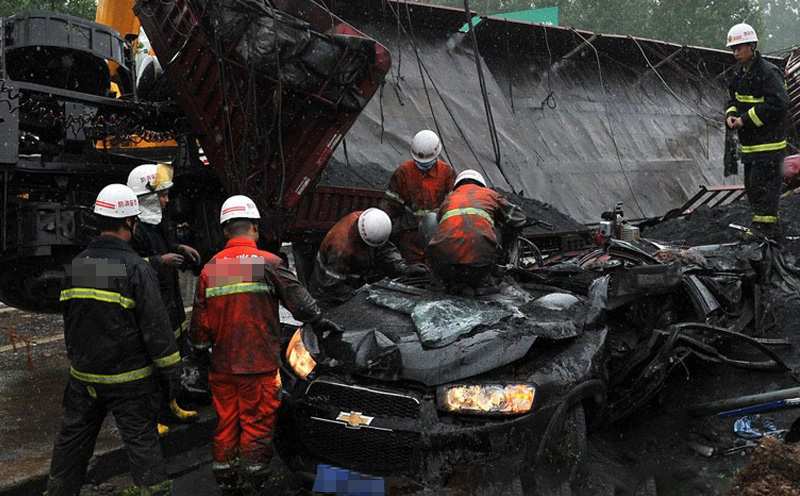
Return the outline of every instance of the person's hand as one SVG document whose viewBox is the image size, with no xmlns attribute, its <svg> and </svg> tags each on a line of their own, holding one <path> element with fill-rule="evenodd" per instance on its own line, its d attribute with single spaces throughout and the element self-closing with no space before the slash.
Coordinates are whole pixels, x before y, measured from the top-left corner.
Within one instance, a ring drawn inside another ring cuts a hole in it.
<svg viewBox="0 0 800 496">
<path fill-rule="evenodd" d="M 741 117 L 734 118 L 732 129 L 739 129 L 743 127 L 744 125 L 743 121 Z"/>
<path fill-rule="evenodd" d="M 424 277 L 430 274 L 430 269 L 424 264 L 416 264 L 409 267 L 406 272 L 406 275 L 410 277 Z"/>
<path fill-rule="evenodd" d="M 201 262 L 201 257 L 198 251 L 192 247 L 187 245 L 179 245 L 178 250 L 184 254 L 194 265 L 199 265 Z"/>
<path fill-rule="evenodd" d="M 736 129 L 734 126 L 735 120 L 736 122 L 737 117 L 733 116 L 728 116 L 726 120 L 727 127 L 731 129 Z"/>
<path fill-rule="evenodd" d="M 345 332 L 343 327 L 328 319 L 321 316 L 316 322 L 312 323 L 312 327 L 314 331 L 322 333 L 325 332 L 330 332 L 338 334 Z"/>
<path fill-rule="evenodd" d="M 178 269 L 183 263 L 184 261 L 184 256 L 179 254 L 173 253 L 169 253 L 161 255 L 162 262 L 169 267 Z"/>
</svg>

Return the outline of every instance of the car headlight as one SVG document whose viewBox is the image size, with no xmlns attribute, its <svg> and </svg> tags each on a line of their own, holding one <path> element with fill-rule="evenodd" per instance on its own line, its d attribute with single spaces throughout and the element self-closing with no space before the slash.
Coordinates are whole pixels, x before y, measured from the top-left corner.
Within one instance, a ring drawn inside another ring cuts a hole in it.
<svg viewBox="0 0 800 496">
<path fill-rule="evenodd" d="M 488 384 L 484 385 L 450 385 L 437 387 L 437 401 L 440 408 L 452 412 L 470 414 L 522 414 L 531 410 L 535 394 L 535 386 L 528 384 Z"/>
<path fill-rule="evenodd" d="M 302 329 L 298 329 L 292 337 L 288 345 L 286 353 L 286 359 L 293 370 L 301 379 L 305 379 L 313 371 L 316 366 L 315 361 L 303 342 L 302 337 Z"/>
</svg>

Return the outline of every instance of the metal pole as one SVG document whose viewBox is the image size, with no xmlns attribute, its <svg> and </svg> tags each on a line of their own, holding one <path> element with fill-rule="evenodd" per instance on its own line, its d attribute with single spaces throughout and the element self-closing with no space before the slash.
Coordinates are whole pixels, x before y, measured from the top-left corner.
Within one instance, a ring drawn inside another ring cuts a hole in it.
<svg viewBox="0 0 800 496">
<path fill-rule="evenodd" d="M 689 409 L 689 415 L 696 417 L 713 414 L 720 412 L 742 408 L 768 402 L 788 399 L 800 396 L 800 387 L 791 388 L 764 393 L 720 400 L 699 404 Z"/>
</svg>

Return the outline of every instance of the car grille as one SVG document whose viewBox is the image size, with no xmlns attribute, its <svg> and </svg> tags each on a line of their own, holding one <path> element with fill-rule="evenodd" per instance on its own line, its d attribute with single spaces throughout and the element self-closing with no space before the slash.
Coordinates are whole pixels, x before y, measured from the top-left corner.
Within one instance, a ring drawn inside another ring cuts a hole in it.
<svg viewBox="0 0 800 496">
<path fill-rule="evenodd" d="M 405 468 L 410 464 L 412 456 L 419 445 L 420 433 L 367 428 L 351 429 L 341 424 L 329 422 L 303 415 L 298 420 L 304 443 L 322 459 L 350 468 L 361 469 L 365 471 L 387 471 Z"/>
<path fill-rule="evenodd" d="M 305 396 L 305 401 L 310 405 L 331 410 L 344 411 L 355 411 L 367 415 L 377 417 L 410 419 L 414 420 L 420 418 L 419 403 L 414 397 L 370 389 L 323 381 L 316 381 L 309 386 Z"/>
</svg>

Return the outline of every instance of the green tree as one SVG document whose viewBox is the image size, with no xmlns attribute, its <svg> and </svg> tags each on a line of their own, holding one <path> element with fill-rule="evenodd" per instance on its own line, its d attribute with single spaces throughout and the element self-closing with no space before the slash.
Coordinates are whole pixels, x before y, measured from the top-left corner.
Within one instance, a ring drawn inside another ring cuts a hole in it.
<svg viewBox="0 0 800 496">
<path fill-rule="evenodd" d="M 800 45 L 800 4 L 795 0 L 761 0 L 761 6 L 764 13 L 764 27 L 762 31 L 757 31 L 760 39 L 759 45 L 763 52 L 777 51 Z"/>
<path fill-rule="evenodd" d="M 59 12 L 90 20 L 94 20 L 97 6 L 97 0 L 0 0 L 0 17 L 5 17 L 14 14 L 35 10 L 42 10 Z"/>
</svg>

